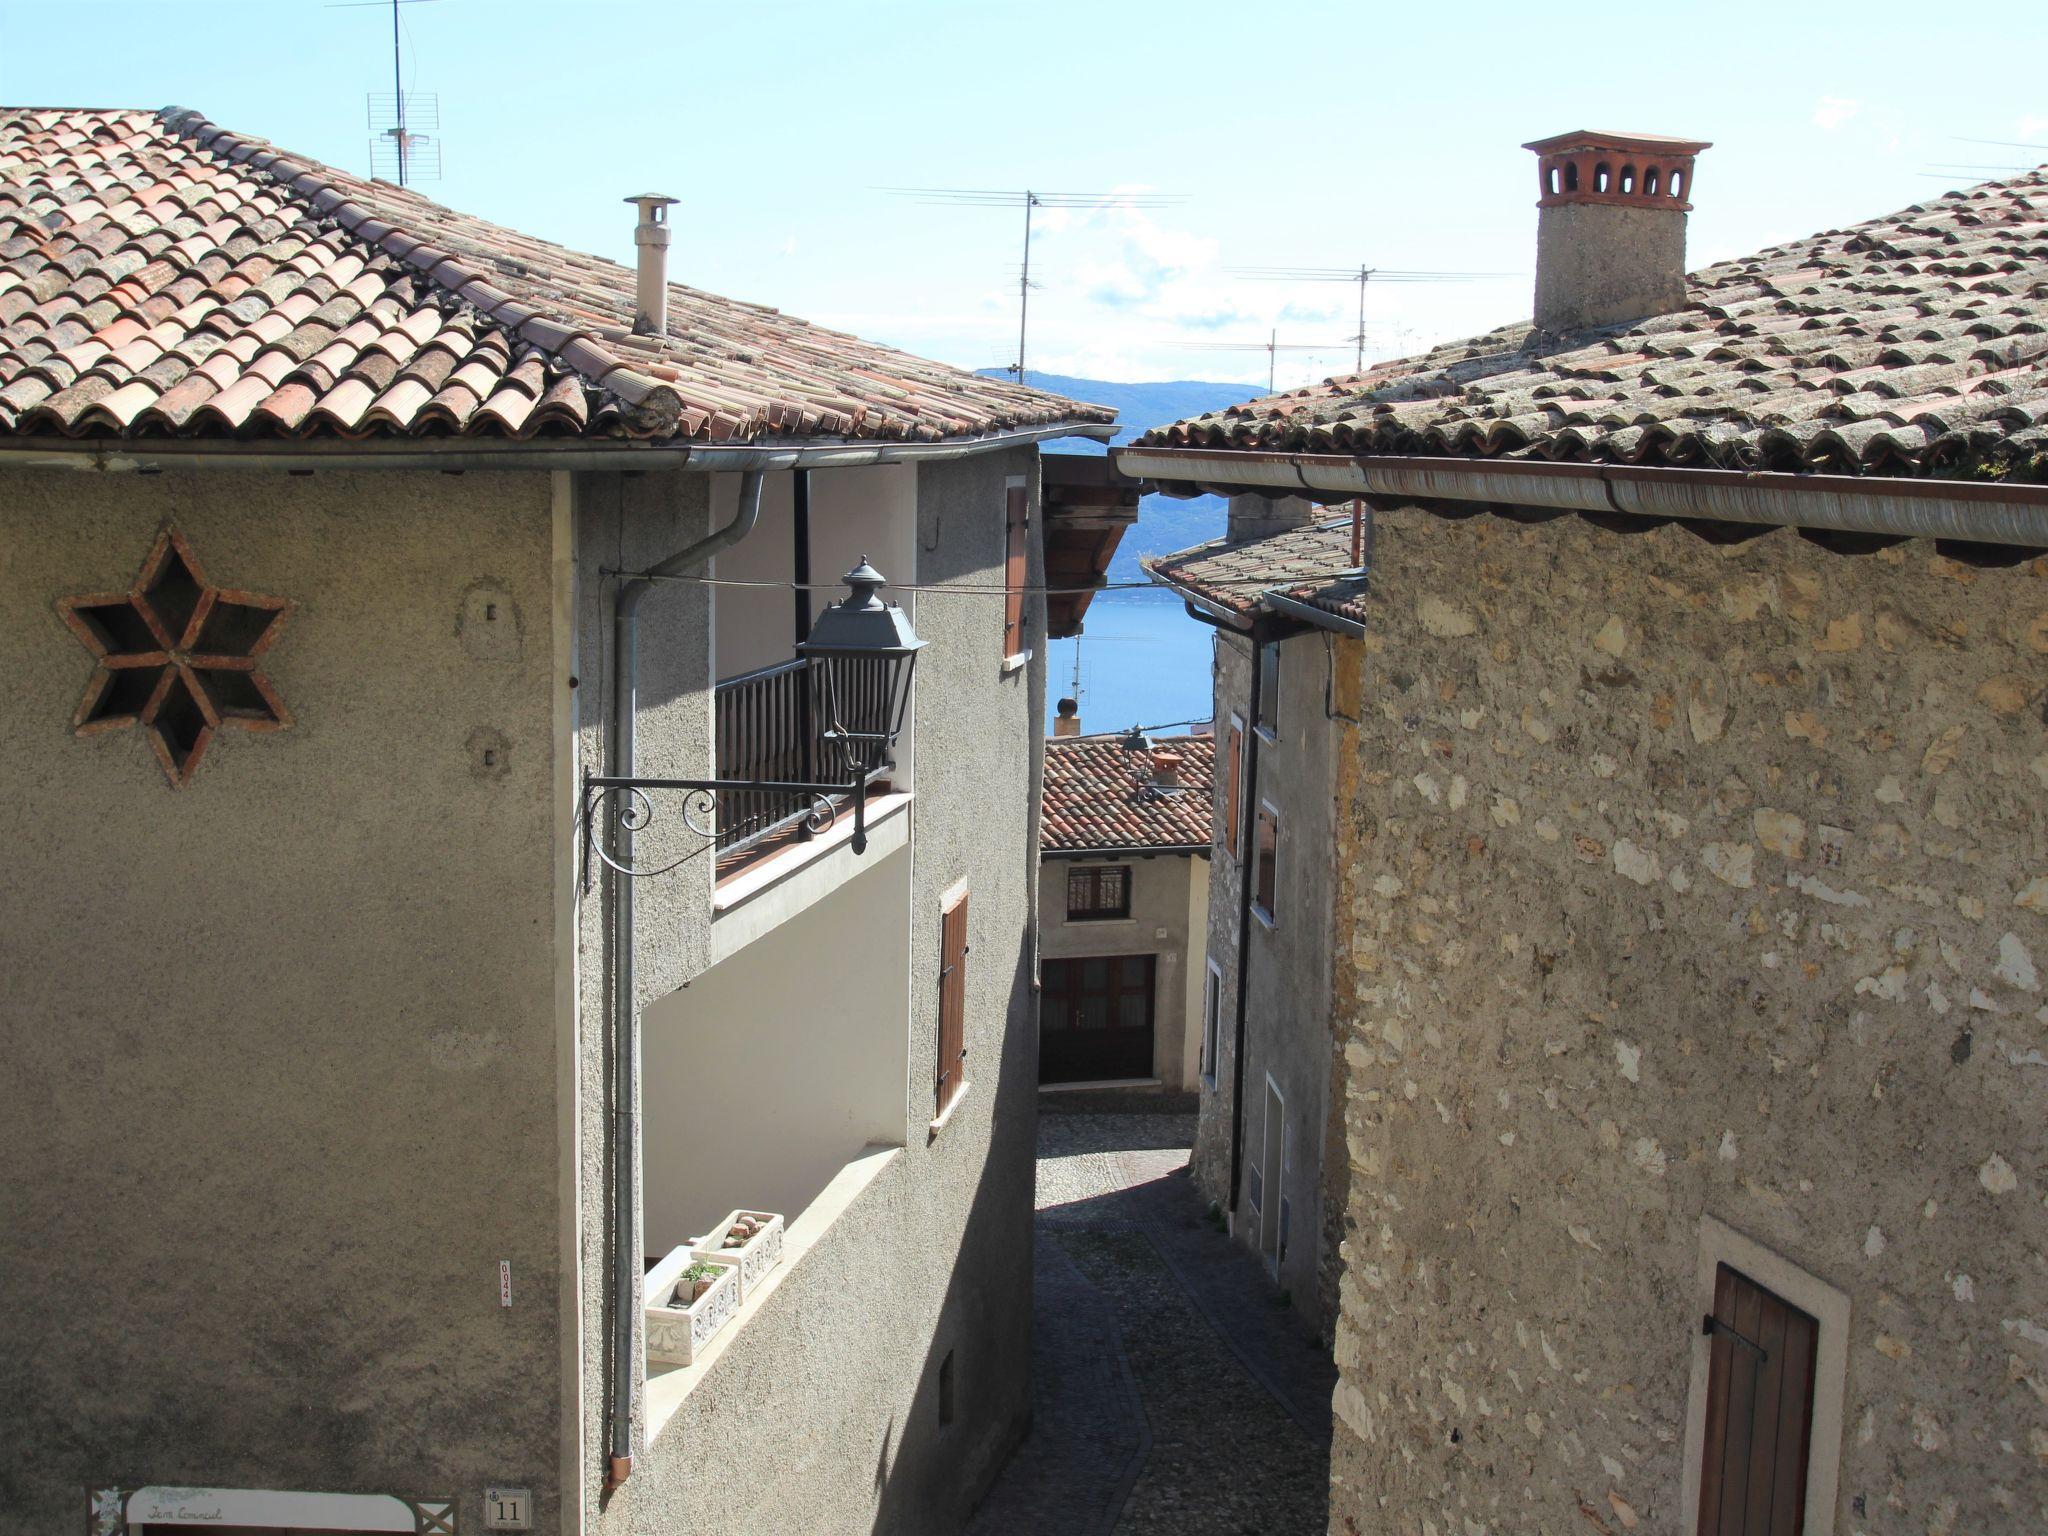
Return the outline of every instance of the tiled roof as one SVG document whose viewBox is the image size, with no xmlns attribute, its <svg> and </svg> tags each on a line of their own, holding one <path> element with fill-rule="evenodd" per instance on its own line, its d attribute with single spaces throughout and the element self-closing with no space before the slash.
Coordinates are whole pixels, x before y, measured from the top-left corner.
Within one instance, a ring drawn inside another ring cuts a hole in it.
<svg viewBox="0 0 2048 1536">
<path fill-rule="evenodd" d="M 1112 736 L 1055 738 L 1046 742 L 1041 847 L 1045 853 L 1204 848 L 1213 840 L 1214 739 L 1206 736 L 1152 737 L 1155 750 L 1176 752 L 1181 758 L 1178 792 L 1163 793 L 1148 786 L 1143 766 Z"/>
<path fill-rule="evenodd" d="M 1249 619 L 1260 611 L 1262 595 L 1273 590 L 1342 618 L 1365 623 L 1363 578 L 1342 579 L 1336 573 L 1352 569 L 1352 526 L 1349 516 L 1341 520 L 1310 525 L 1246 541 L 1215 540 L 1177 553 L 1143 559 L 1140 564 L 1156 580 L 1200 598 L 1218 608 Z"/>
<path fill-rule="evenodd" d="M 355 176 L 220 129 L 191 111 L 0 109 L 0 437 L 29 434 L 222 437 L 579 436 L 724 443 L 810 437 L 927 441 L 1066 422 L 1107 423 L 1114 412 L 905 355 L 759 307 L 672 285 L 666 336 L 634 336 L 634 272 L 441 206 L 409 190 Z"/>
<path fill-rule="evenodd" d="M 1525 322 L 1325 383 L 1249 402 L 1144 434 L 1139 444 L 1345 453 L 1525 458 L 1738 469 L 1958 477 L 1982 474 L 2048 479 L 2048 176 L 2039 170 L 1691 273 L 1689 308 L 1622 327 L 1545 337 Z"/>
</svg>

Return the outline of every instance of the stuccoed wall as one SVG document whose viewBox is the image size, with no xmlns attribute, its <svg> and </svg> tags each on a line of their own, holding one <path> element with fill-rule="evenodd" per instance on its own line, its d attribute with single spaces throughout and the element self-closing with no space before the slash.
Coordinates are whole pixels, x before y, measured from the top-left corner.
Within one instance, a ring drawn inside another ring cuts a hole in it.
<svg viewBox="0 0 2048 1536">
<path fill-rule="evenodd" d="M 1207 934 L 1190 926 L 1199 905 L 1191 901 L 1191 885 L 1208 881 L 1207 862 L 1187 854 L 1093 858 L 1047 858 L 1042 864 L 1039 901 L 1040 952 L 1044 959 L 1138 954 L 1155 956 L 1154 1001 L 1154 1073 L 1165 1086 L 1185 1091 L 1198 1087 L 1200 978 L 1206 961 L 1200 947 Z M 1066 877 L 1073 868 L 1118 864 L 1129 870 L 1132 917 L 1125 919 L 1067 921 Z"/>
<path fill-rule="evenodd" d="M 0 891 L 0 1165 L 0 1529 L 81 1530 L 90 1488 L 154 1483 L 459 1494 L 468 1530 L 484 1483 L 514 1476 L 556 1509 L 560 1409 L 555 1080 L 555 817 L 548 475 L 0 472 L 0 651 L 11 663 L 0 732 L 0 837 L 8 856 Z M 275 735 L 221 731 L 186 789 L 170 789 L 139 729 L 75 739 L 70 724 L 93 663 L 52 607 L 62 595 L 125 589 L 165 521 L 174 519 L 214 583 L 287 598 L 297 605 L 263 664 L 297 723 Z M 462 625 L 466 599 L 488 590 L 500 607 L 489 640 Z M 499 1306 L 499 1261 L 512 1263 L 514 1306 Z"/>
<path fill-rule="evenodd" d="M 1037 833 L 1032 776 L 1043 712 L 1042 660 L 1003 670 L 1001 596 L 928 592 L 916 596 L 915 627 L 931 644 L 918 661 L 914 727 L 919 740 L 913 828 L 910 1060 L 904 1107 L 906 1147 L 784 1279 L 641 1455 L 627 1484 L 602 1504 L 604 1181 L 596 1162 L 604 1081 L 599 1015 L 585 1012 L 586 1491 L 594 1528 L 613 1532 L 934 1533 L 956 1528 L 1028 1421 L 1035 1012 L 1028 942 Z M 917 468 L 918 583 L 999 587 L 1004 566 L 1004 476 L 1025 475 L 1037 505 L 1036 454 L 1028 450 Z M 970 1089 L 936 1137 L 926 1130 L 933 1113 L 940 895 L 962 878 L 971 886 L 967 1029 Z M 697 907 L 665 923 L 650 988 L 670 990 L 705 965 L 709 872 L 676 888 Z M 675 752 L 708 754 L 707 677 L 672 682 Z M 655 514 L 674 523 L 646 541 L 666 553 L 702 529 L 702 504 L 681 487 Z M 955 1351 L 956 1419 L 940 1426 L 937 1377 L 946 1352 Z M 701 600 L 684 596 L 667 622 L 702 627 Z M 615 537 L 595 487 L 585 533 Z M 597 952 L 587 923 L 584 968 L 588 1009 Z M 1032 598 L 1032 635 L 1043 636 L 1043 601 Z"/>
<path fill-rule="evenodd" d="M 1711 1213 L 1852 1298 L 1839 1507 L 1808 1518 L 1826 1532 L 2020 1532 L 2048 1524 L 2048 1264 L 2042 1207 L 2047 1038 L 2037 966 L 2048 943 L 2042 690 L 2048 635 L 2048 565 L 1975 570 L 1916 542 L 1857 557 L 1826 553 L 1788 530 L 1721 548 L 1676 527 L 1621 534 L 1570 517 L 1531 528 L 1485 515 L 1455 522 L 1408 511 L 1379 519 L 1368 640 L 1342 644 L 1339 708 L 1359 721 L 1339 747 L 1336 1021 L 1345 1046 L 1351 1190 L 1333 1457 L 1332 1532 L 1567 1532 L 1677 1529 L 1701 1219 Z"/>
<path fill-rule="evenodd" d="M 1257 801 L 1272 802 L 1280 816 L 1276 925 L 1269 927 L 1254 914 L 1250 923 L 1251 968 L 1247 1004 L 1243 1174 L 1237 1237 L 1256 1251 L 1260 1231 L 1250 1204 L 1250 1167 L 1261 1162 L 1267 1074 L 1272 1076 L 1286 1104 L 1285 1195 L 1291 1206 L 1290 1244 L 1277 1280 L 1297 1309 L 1320 1327 L 1326 1326 L 1335 1302 L 1322 1277 L 1323 1143 L 1332 1061 L 1328 1006 L 1331 944 L 1330 887 L 1332 727 L 1329 716 L 1330 645 L 1320 632 L 1281 641 L 1278 739 L 1260 741 L 1257 797 L 1241 826 L 1240 843 L 1250 857 L 1255 849 Z M 1208 911 L 1209 955 L 1222 969 L 1222 1016 L 1215 1087 L 1203 1087 L 1193 1165 L 1198 1186 L 1209 1199 L 1228 1209 L 1240 867 L 1233 850 L 1221 849 L 1210 862 Z M 1228 726 L 1233 712 L 1245 720 L 1247 774 L 1253 725 L 1249 711 L 1252 650 L 1248 640 L 1220 635 L 1215 646 L 1214 679 L 1218 742 L 1217 793 L 1225 793 Z M 1219 797 L 1216 825 L 1220 836 L 1228 821 Z"/>
</svg>

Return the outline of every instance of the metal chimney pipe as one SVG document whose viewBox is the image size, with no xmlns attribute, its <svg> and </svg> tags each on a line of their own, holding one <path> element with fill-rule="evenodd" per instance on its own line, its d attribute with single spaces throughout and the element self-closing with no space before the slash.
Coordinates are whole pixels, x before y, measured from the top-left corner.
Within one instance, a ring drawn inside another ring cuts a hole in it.
<svg viewBox="0 0 2048 1536">
<path fill-rule="evenodd" d="M 667 253 L 670 237 L 667 210 L 678 200 L 659 194 L 640 194 L 623 200 L 638 206 L 639 218 L 635 231 L 637 266 L 634 331 L 640 334 L 666 335 L 667 321 Z"/>
</svg>

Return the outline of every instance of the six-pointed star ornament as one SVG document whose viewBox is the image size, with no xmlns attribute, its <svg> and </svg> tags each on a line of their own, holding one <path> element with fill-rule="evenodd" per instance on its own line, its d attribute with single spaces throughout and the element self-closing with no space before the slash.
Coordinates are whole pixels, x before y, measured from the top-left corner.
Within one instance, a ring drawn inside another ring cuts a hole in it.
<svg viewBox="0 0 2048 1536">
<path fill-rule="evenodd" d="M 266 732 L 290 726 L 293 719 L 258 666 L 292 609 L 288 600 L 213 586 L 206 579 L 182 533 L 168 527 L 157 537 L 129 591 L 60 598 L 57 611 L 98 662 L 74 717 L 75 733 L 82 736 L 139 725 L 148 737 L 173 788 L 190 782 L 216 731 L 225 726 Z"/>
</svg>

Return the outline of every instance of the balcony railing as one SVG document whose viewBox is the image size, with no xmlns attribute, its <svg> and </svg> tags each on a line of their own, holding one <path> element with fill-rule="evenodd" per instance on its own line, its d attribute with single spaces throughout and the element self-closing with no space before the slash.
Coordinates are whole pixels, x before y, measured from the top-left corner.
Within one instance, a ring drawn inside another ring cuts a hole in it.
<svg viewBox="0 0 2048 1536">
<path fill-rule="evenodd" d="M 716 779 L 765 783 L 841 782 L 848 777 L 847 765 L 823 733 L 829 721 L 822 667 L 802 657 L 718 682 L 714 691 L 714 758 Z M 803 822 L 813 803 L 810 796 L 773 789 L 727 788 L 717 791 L 716 847 L 721 859 L 794 827 L 799 837 L 810 835 Z M 842 658 L 830 663 L 838 670 L 840 723 L 851 732 L 884 732 L 888 676 L 885 662 L 854 662 Z"/>
</svg>

